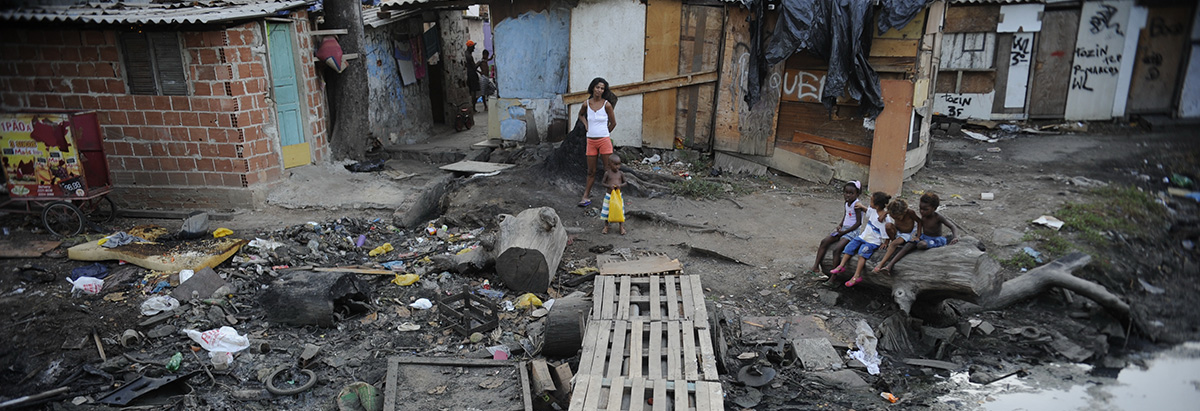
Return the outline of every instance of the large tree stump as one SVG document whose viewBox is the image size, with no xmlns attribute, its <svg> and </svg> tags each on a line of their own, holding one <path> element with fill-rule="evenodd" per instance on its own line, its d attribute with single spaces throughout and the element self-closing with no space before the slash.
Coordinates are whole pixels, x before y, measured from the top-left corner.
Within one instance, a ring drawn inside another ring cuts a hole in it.
<svg viewBox="0 0 1200 411">
<path fill-rule="evenodd" d="M 1092 257 L 1080 252 L 1073 252 L 1057 260 L 1006 280 L 1003 268 L 987 254 L 979 250 L 978 240 L 972 237 L 965 237 L 955 244 L 924 251 L 914 251 L 895 265 L 891 276 L 869 272 L 876 264 L 868 263 L 863 276 L 865 285 L 888 288 L 894 300 L 903 312 L 910 313 L 919 298 L 921 305 L 933 307 L 932 312 L 948 313 L 954 311 L 943 309 L 942 302 L 951 298 L 975 304 L 966 311 L 975 312 L 1000 309 L 1053 287 L 1064 288 L 1091 299 L 1119 318 L 1128 320 L 1130 316 L 1129 305 L 1100 285 L 1090 281 L 1076 277 L 1072 273 L 1090 262 Z M 879 250 L 875 253 L 881 256 L 885 250 Z M 844 273 L 840 278 L 849 278 Z"/>
<path fill-rule="evenodd" d="M 502 214 L 495 248 L 497 256 L 495 260 L 497 274 L 511 290 L 543 293 L 548 289 L 556 271 L 567 242 L 567 233 L 555 211 L 550 206 L 524 210 L 516 216 Z"/>
<path fill-rule="evenodd" d="M 369 307 L 369 284 L 358 278 L 356 274 L 296 270 L 285 273 L 265 290 L 260 299 L 268 321 L 276 323 L 295 325 L 315 325 L 323 327 L 332 327 L 335 323 L 335 313 L 354 313 L 365 312 Z"/>
</svg>

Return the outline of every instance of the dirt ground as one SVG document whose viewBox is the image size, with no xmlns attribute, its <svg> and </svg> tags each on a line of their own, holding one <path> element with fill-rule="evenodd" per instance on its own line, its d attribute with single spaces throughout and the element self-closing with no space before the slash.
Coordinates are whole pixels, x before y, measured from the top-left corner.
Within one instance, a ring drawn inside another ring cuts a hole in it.
<svg viewBox="0 0 1200 411">
<path fill-rule="evenodd" d="M 1021 370 L 1031 377 L 1062 381 L 1074 378 L 1036 370 L 1052 364 L 1087 363 L 1098 369 L 1121 369 L 1141 354 L 1200 339 L 1196 248 L 1198 215 L 1195 201 L 1165 194 L 1174 173 L 1200 182 L 1200 134 L 1193 130 L 1153 132 L 1121 125 L 1092 124 L 1087 134 L 1043 135 L 992 133 L 999 141 L 990 143 L 937 133 L 928 165 L 905 183 L 900 197 L 915 207 L 921 192 L 934 191 L 942 196 L 942 213 L 979 240 L 994 259 L 1009 261 L 1026 245 L 1054 258 L 1063 253 L 1042 236 L 1056 235 L 1093 256 L 1093 263 L 1075 274 L 1104 286 L 1132 305 L 1137 324 L 1129 328 L 1083 297 L 1052 290 L 1011 306 L 965 319 L 994 326 L 997 331 L 924 340 L 910 353 L 885 353 L 879 376 L 851 367 L 866 386 L 852 386 L 809 375 L 798 364 L 772 363 L 781 373 L 772 383 L 754 390 L 723 374 L 727 409 L 874 409 L 887 407 L 879 392 L 895 393 L 903 406 L 942 409 L 980 408 L 986 399 L 944 399 L 970 384 L 949 386 L 951 371 L 904 364 L 905 357 L 947 360 L 973 376 L 999 376 Z M 332 400 L 345 385 L 362 380 L 382 389 L 388 355 L 479 356 L 485 347 L 503 342 L 511 347 L 535 345 L 542 322 L 519 313 L 501 313 L 501 332 L 475 344 L 448 330 L 434 312 L 406 308 L 416 298 L 433 298 L 496 280 L 492 273 L 441 275 L 429 273 L 416 286 L 400 287 L 379 278 L 365 279 L 375 290 L 368 312 L 340 315 L 335 328 L 270 324 L 258 299 L 278 274 L 270 266 L 284 263 L 325 266 L 384 262 L 327 239 L 365 233 L 369 247 L 387 241 L 416 252 L 453 252 L 467 243 L 425 241 L 420 231 L 387 226 L 391 210 L 288 210 L 270 208 L 239 213 L 217 225 L 232 228 L 238 238 L 273 238 L 286 244 L 278 250 L 246 249 L 219 270 L 236 286 L 224 311 L 252 341 L 270 341 L 271 350 L 241 352 L 230 371 L 209 376 L 204 350 L 192 358 L 192 341 L 176 333 L 125 349 L 117 342 L 124 329 L 149 330 L 138 311 L 145 285 L 127 285 L 128 299 L 108 302 L 101 296 L 73 296 L 62 277 L 84 263 L 51 257 L 0 260 L 0 345 L 0 401 L 69 385 L 73 389 L 38 406 L 49 409 L 103 409 L 92 401 L 138 375 L 163 375 L 162 363 L 176 350 L 185 354 L 184 370 L 193 371 L 190 394 L 170 398 L 159 407 L 181 409 L 336 409 Z M 817 316 L 836 331 L 850 329 L 860 319 L 875 327 L 897 312 L 886 290 L 823 285 L 802 274 L 812 264 L 818 240 L 841 218 L 840 181 L 818 185 L 782 175 L 700 177 L 707 172 L 690 171 L 694 178 L 722 185 L 713 198 L 699 199 L 665 193 L 649 197 L 626 196 L 626 210 L 656 212 L 705 229 L 630 218 L 626 235 L 602 234 L 598 216 L 601 195 L 593 194 L 593 207 L 577 208 L 582 182 L 559 178 L 539 167 L 546 150 L 531 148 L 511 157 L 519 166 L 496 176 L 456 180 L 444 201 L 440 223 L 460 235 L 476 228 L 495 229 L 495 216 L 547 205 L 556 209 L 571 234 L 556 281 L 543 300 L 590 289 L 590 284 L 566 287 L 567 271 L 594 264 L 597 253 L 613 249 L 660 252 L 681 260 L 686 273 L 701 275 L 707 298 L 727 318 L 728 368 L 749 364 L 732 358 L 743 352 L 769 353 L 767 348 L 741 343 L 742 317 Z M 1146 193 L 1162 210 L 1151 225 L 1101 231 L 1098 243 L 1069 228 L 1049 235 L 1030 222 L 1042 215 L 1058 215 L 1072 204 L 1102 203 L 1113 195 L 1094 182 Z M 321 377 L 313 390 L 292 396 L 273 396 L 262 391 L 264 374 L 278 369 L 294 375 L 301 368 L 316 370 Z M 210 307 L 195 307 L 167 322 L 182 328 L 210 329 L 221 323 Z M 0 219 L 17 241 L 50 239 L 33 220 L 10 214 Z M 627 164 L 646 173 L 669 173 L 704 167 L 669 158 L 657 164 Z M 310 221 L 323 225 L 322 253 L 306 251 Z M 295 358 L 310 343 L 322 346 L 321 354 L 309 364 Z M 119 219 L 113 227 L 179 223 L 165 220 Z M 1063 340 L 1090 353 L 1084 359 L 1064 357 Z M 997 229 L 1013 229 L 1021 238 L 998 242 Z M 99 359 L 92 331 L 107 351 L 109 362 Z M 396 331 L 403 324 L 421 325 L 420 332 Z M 695 252 L 696 248 L 716 251 L 727 260 Z M 652 153 L 625 152 L 635 161 Z M 995 193 L 994 201 L 979 199 L 982 192 Z M 1010 277 L 1021 274 L 1015 266 L 1007 265 Z"/>
</svg>

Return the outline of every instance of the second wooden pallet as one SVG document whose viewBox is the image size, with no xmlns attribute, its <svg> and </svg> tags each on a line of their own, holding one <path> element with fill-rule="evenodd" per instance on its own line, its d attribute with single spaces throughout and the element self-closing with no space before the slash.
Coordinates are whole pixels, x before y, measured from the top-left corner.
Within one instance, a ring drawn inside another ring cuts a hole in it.
<svg viewBox="0 0 1200 411">
<path fill-rule="evenodd" d="M 672 320 L 691 320 L 696 328 L 708 328 L 708 316 L 702 286 L 698 275 L 682 275 L 680 276 L 651 276 L 641 277 L 619 276 L 601 276 L 596 278 L 596 288 L 593 294 L 593 305 L 592 318 L 604 320 L 644 320 L 649 321 Z"/>
</svg>

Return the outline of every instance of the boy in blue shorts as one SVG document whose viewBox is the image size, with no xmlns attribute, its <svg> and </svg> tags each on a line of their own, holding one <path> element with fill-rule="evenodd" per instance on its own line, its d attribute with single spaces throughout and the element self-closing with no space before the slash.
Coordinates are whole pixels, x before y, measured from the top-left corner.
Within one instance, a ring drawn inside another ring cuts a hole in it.
<svg viewBox="0 0 1200 411">
<path fill-rule="evenodd" d="M 863 216 L 866 223 L 860 235 L 852 240 L 845 248 L 839 265 L 829 272 L 834 276 L 845 271 L 845 266 L 851 257 L 856 255 L 860 257 L 853 277 L 843 285 L 851 287 L 862 281 L 862 272 L 866 262 L 873 254 L 885 241 L 890 239 L 886 231 L 886 226 L 894 222 L 885 210 L 892 197 L 882 192 L 876 192 L 872 194 L 871 208 L 866 210 Z"/>
<path fill-rule="evenodd" d="M 936 211 L 940 204 L 940 200 L 937 194 L 931 193 L 924 193 L 920 199 L 919 207 L 921 230 L 919 241 L 906 243 L 890 262 L 885 261 L 883 265 L 890 270 L 902 258 L 914 249 L 925 250 L 944 246 L 950 244 L 955 244 L 958 240 L 958 228 L 953 222 Z M 943 224 L 951 229 L 951 235 L 943 236 Z"/>
</svg>

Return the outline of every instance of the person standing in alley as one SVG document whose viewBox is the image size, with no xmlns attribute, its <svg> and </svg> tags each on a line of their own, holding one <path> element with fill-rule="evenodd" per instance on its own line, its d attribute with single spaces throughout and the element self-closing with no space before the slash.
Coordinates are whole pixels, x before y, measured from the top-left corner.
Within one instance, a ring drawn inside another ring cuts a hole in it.
<svg viewBox="0 0 1200 411">
<path fill-rule="evenodd" d="M 469 40 L 466 43 L 467 49 L 466 49 L 464 62 L 467 70 L 467 83 L 470 93 L 471 98 L 470 102 L 472 107 L 472 113 L 477 112 L 475 108 L 476 101 L 479 99 L 480 83 L 480 79 L 477 64 L 473 56 L 476 42 Z"/>
<path fill-rule="evenodd" d="M 482 52 L 482 58 L 477 64 L 477 68 L 480 80 L 480 89 L 485 112 L 488 108 L 488 97 L 496 92 L 496 87 L 491 79 L 490 61 L 495 59 L 486 48 Z"/>
<path fill-rule="evenodd" d="M 598 77 L 592 80 L 588 88 L 590 96 L 584 103 L 580 110 L 578 117 L 585 127 L 587 144 L 586 145 L 587 178 L 583 196 L 578 205 L 583 208 L 591 205 L 590 196 L 591 189 L 595 181 L 597 159 L 602 159 L 605 170 L 609 169 L 609 157 L 613 152 L 613 146 L 610 136 L 611 131 L 615 129 L 616 123 L 614 107 L 618 97 L 609 89 L 609 84 L 605 79 Z"/>
</svg>

